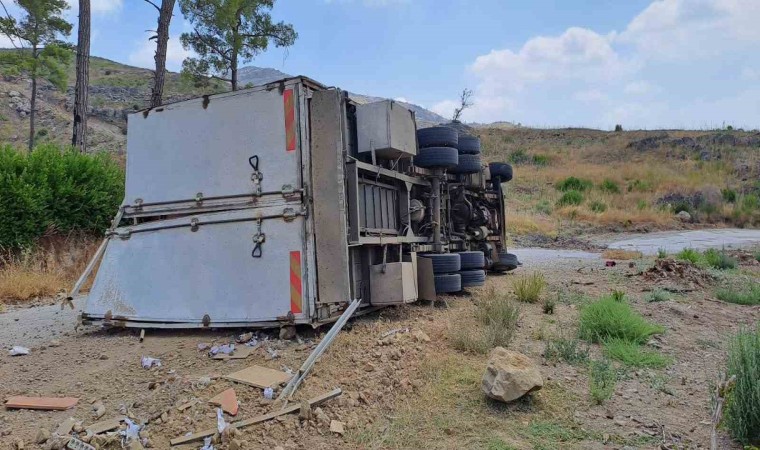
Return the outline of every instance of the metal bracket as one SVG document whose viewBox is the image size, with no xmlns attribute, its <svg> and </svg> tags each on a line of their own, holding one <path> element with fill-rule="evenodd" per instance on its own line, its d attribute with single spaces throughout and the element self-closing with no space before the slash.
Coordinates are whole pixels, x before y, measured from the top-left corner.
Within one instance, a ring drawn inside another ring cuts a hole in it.
<svg viewBox="0 0 760 450">
<path fill-rule="evenodd" d="M 262 220 L 260 217 L 257 221 L 257 232 L 253 236 L 253 240 L 254 246 L 251 255 L 254 258 L 262 258 L 262 246 L 266 239 L 266 235 L 262 231 Z"/>
<path fill-rule="evenodd" d="M 287 199 L 294 196 L 296 192 L 296 190 L 293 186 L 289 184 L 286 184 L 282 186 L 281 191 L 282 196 Z"/>
<path fill-rule="evenodd" d="M 194 232 L 198 231 L 199 227 L 199 220 L 196 218 L 192 218 L 190 222 L 190 228 L 192 232 Z"/>
<path fill-rule="evenodd" d="M 131 229 L 125 229 L 123 230 L 115 230 L 113 233 L 118 237 L 123 240 L 126 240 L 130 238 L 132 233 Z"/>
<path fill-rule="evenodd" d="M 253 171 L 251 175 L 251 181 L 253 182 L 255 190 L 254 195 L 258 196 L 262 196 L 262 188 L 261 183 L 263 179 L 263 175 L 261 171 L 259 171 L 259 155 L 252 155 L 248 161 L 250 166 L 252 167 Z"/>
<path fill-rule="evenodd" d="M 141 210 L 142 208 L 143 200 L 142 198 L 139 198 L 135 199 L 133 207 L 136 210 Z"/>
<path fill-rule="evenodd" d="M 203 202 L 203 194 L 202 192 L 198 192 L 195 197 L 195 202 L 197 206 L 201 206 Z"/>
<path fill-rule="evenodd" d="M 287 222 L 291 222 L 295 219 L 297 215 L 296 211 L 292 208 L 288 207 L 289 208 L 284 208 L 282 215 L 283 219 Z"/>
</svg>

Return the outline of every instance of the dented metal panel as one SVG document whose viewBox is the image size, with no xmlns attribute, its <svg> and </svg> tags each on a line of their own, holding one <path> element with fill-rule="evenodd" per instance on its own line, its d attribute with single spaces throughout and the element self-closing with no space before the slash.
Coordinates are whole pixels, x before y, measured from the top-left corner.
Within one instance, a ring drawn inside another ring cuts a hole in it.
<svg viewBox="0 0 760 450">
<path fill-rule="evenodd" d="M 85 319 L 108 319 L 118 321 L 156 322 L 198 324 L 249 323 L 293 319 L 297 322 L 308 322 L 306 303 L 312 300 L 306 281 L 310 272 L 308 257 L 298 258 L 298 265 L 294 266 L 294 253 L 303 255 L 305 251 L 305 218 L 299 214 L 300 204 L 291 204 L 264 208 L 199 215 L 146 223 L 138 226 L 119 229 L 109 243 L 84 310 Z M 256 233 L 263 233 L 265 238 L 260 248 L 260 257 L 252 257 Z M 273 217 L 262 220 L 260 230 L 257 217 Z M 300 286 L 300 299 L 293 294 Z"/>
</svg>

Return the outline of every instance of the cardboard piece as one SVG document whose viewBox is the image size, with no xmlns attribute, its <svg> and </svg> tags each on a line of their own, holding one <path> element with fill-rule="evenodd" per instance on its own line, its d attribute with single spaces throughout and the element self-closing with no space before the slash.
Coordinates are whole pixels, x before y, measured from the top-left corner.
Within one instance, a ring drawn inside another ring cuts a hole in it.
<svg viewBox="0 0 760 450">
<path fill-rule="evenodd" d="M 77 404 L 79 399 L 71 397 L 39 397 L 13 396 L 7 399 L 5 405 L 5 409 L 26 409 L 49 410 L 66 410 L 72 408 Z"/>
<path fill-rule="evenodd" d="M 95 435 L 118 428 L 123 420 L 124 422 L 124 417 L 120 417 L 118 418 L 110 419 L 98 422 L 85 427 L 85 431 L 89 434 Z"/>
<path fill-rule="evenodd" d="M 263 389 L 281 384 L 290 380 L 292 375 L 286 373 L 281 371 L 255 365 L 225 376 L 224 378 L 232 381 L 256 387 Z"/>
<path fill-rule="evenodd" d="M 233 388 L 230 388 L 220 393 L 208 400 L 209 403 L 220 406 L 223 411 L 233 416 L 237 415 L 239 406 L 236 394 Z"/>
<path fill-rule="evenodd" d="M 240 346 L 236 345 L 235 349 L 231 354 L 227 354 L 219 353 L 211 357 L 212 359 L 219 360 L 223 360 L 244 359 L 251 355 L 258 345 L 250 347 L 249 346 L 241 345 Z"/>
<path fill-rule="evenodd" d="M 60 436 L 64 436 L 69 435 L 73 428 L 76 423 L 76 418 L 70 417 L 59 424 L 55 432 L 57 434 Z"/>
</svg>

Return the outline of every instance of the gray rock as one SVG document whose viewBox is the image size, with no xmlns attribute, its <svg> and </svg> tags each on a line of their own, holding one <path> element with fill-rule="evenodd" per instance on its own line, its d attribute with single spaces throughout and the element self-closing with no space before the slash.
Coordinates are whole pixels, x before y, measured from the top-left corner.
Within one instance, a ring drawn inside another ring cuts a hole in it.
<svg viewBox="0 0 760 450">
<path fill-rule="evenodd" d="M 680 212 L 676 214 L 677 218 L 682 222 L 686 223 L 690 223 L 692 221 L 692 217 L 690 213 L 686 211 L 680 211 Z"/>
<path fill-rule="evenodd" d="M 482 380 L 481 386 L 484 393 L 490 398 L 504 402 L 511 402 L 529 393 L 539 390 L 543 387 L 543 378 L 536 364 L 529 358 L 523 354 L 500 347 L 496 347 L 491 353 Z"/>
</svg>

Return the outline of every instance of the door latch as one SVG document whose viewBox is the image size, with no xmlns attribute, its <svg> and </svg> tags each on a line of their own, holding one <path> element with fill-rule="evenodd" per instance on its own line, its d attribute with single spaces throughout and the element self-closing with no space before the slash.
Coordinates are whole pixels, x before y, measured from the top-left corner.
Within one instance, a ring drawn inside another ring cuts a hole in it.
<svg viewBox="0 0 760 450">
<path fill-rule="evenodd" d="M 252 155 L 248 161 L 250 166 L 252 167 L 253 171 L 251 175 L 251 180 L 254 185 L 254 195 L 258 196 L 262 196 L 262 188 L 261 184 L 263 179 L 263 175 L 259 168 L 259 155 Z"/>
<path fill-rule="evenodd" d="M 262 246 L 266 239 L 266 235 L 262 231 L 262 220 L 260 217 L 257 221 L 257 232 L 253 236 L 253 242 L 254 246 L 251 255 L 254 258 L 262 258 Z"/>
</svg>

